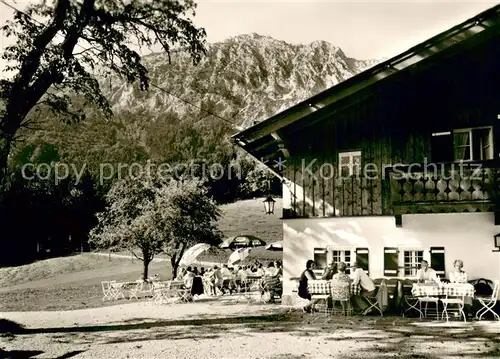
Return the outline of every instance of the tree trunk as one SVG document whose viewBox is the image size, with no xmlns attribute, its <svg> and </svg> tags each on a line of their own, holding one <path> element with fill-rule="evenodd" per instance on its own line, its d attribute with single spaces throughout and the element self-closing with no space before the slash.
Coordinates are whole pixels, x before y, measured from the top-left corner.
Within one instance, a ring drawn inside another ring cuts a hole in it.
<svg viewBox="0 0 500 359">
<path fill-rule="evenodd" d="M 151 261 L 145 258 L 144 257 L 143 266 L 143 281 L 146 281 L 148 278 L 148 269 L 150 262 Z"/>
<path fill-rule="evenodd" d="M 143 262 L 143 279 L 145 282 L 148 278 L 148 268 L 152 258 L 150 257 L 149 248 L 145 247 L 142 248 L 142 252 L 143 258 L 142 256 Z"/>
<path fill-rule="evenodd" d="M 8 166 L 8 157 L 10 152 L 11 146 L 11 138 L 5 132 L 0 129 L 0 202 L 3 196 L 5 190 Z"/>
<path fill-rule="evenodd" d="M 171 259 L 172 277 L 172 279 L 175 279 L 177 277 L 178 265 L 176 262 L 176 256 L 172 256 Z"/>
</svg>

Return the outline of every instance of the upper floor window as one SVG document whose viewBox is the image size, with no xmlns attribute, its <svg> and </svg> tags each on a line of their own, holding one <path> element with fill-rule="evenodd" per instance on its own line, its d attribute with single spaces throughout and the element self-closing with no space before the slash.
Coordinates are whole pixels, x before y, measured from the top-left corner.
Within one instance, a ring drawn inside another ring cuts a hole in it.
<svg viewBox="0 0 500 359">
<path fill-rule="evenodd" d="M 492 127 L 476 127 L 478 128 L 457 129 L 452 131 L 435 133 L 432 134 L 432 162 L 471 161 L 488 160 L 493 159 L 493 142 Z"/>
<path fill-rule="evenodd" d="M 491 126 L 482 128 L 477 128 L 454 130 L 454 160 L 488 160 L 493 159 L 492 130 Z"/>
<path fill-rule="evenodd" d="M 361 171 L 361 151 L 353 151 L 349 152 L 339 152 L 339 169 L 340 177 L 347 177 L 355 175 L 359 175 Z"/>
</svg>

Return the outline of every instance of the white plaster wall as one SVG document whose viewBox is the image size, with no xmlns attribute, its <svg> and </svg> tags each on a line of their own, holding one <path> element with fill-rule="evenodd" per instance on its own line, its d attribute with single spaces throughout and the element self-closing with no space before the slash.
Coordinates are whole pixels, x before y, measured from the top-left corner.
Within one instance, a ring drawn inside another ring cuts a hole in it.
<svg viewBox="0 0 500 359">
<path fill-rule="evenodd" d="M 494 225 L 493 213 L 462 213 L 460 214 L 426 214 L 404 215 L 402 228 L 396 228 L 394 217 L 354 217 L 283 220 L 283 232 L 284 248 L 283 255 L 284 277 L 284 295 L 290 295 L 293 285 L 289 278 L 299 276 L 304 269 L 306 261 L 313 258 L 314 247 L 339 246 L 368 247 L 369 253 L 370 278 L 383 278 L 384 254 L 384 247 L 411 247 L 426 250 L 435 246 L 445 246 L 445 264 L 447 273 L 452 270 L 454 259 L 463 259 L 465 269 L 468 273 L 469 279 L 484 277 L 492 280 L 500 278 L 500 253 L 493 253 L 493 236 L 500 232 L 500 228 Z"/>
</svg>

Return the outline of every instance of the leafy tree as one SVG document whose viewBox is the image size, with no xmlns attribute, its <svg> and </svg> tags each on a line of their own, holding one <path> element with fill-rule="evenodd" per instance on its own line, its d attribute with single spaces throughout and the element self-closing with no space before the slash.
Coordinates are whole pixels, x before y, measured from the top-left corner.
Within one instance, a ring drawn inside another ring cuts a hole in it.
<svg viewBox="0 0 500 359">
<path fill-rule="evenodd" d="M 121 180 L 115 183 L 107 195 L 108 208 L 105 212 L 98 214 L 99 225 L 91 231 L 89 242 L 93 247 L 115 250 L 120 249 L 127 249 L 144 264 L 143 279 L 148 279 L 148 267 L 155 255 L 164 252 L 170 256 L 174 278 L 176 275 L 180 260 L 186 249 L 192 245 L 202 242 L 213 244 L 220 243 L 222 236 L 217 226 L 217 221 L 220 216 L 220 212 L 213 200 L 206 195 L 206 191 L 199 182 L 192 181 L 184 182 L 171 179 L 165 179 L 157 173 L 153 174 L 146 170 L 141 170 L 136 176 Z M 141 256 L 136 253 L 137 247 L 141 251 Z"/>
<path fill-rule="evenodd" d="M 138 80 L 141 90 L 147 90 L 149 85 L 148 72 L 142 63 L 141 58 L 134 45 L 150 47 L 159 43 L 169 56 L 176 47 L 189 53 L 196 64 L 205 52 L 205 30 L 194 26 L 190 18 L 194 13 L 196 6 L 193 0 L 129 0 L 58 0 L 28 5 L 24 12 L 16 12 L 14 19 L 2 27 L 4 36 L 15 38 L 14 45 L 8 46 L 2 55 L 3 59 L 9 61 L 8 71 L 14 71 L 14 75 L 9 79 L 0 80 L 0 187 L 4 181 L 11 146 L 19 129 L 30 121 L 29 115 L 42 104 L 59 113 L 70 114 L 72 119 L 81 119 L 85 117 L 69 96 L 74 93 L 81 95 L 86 100 L 78 107 L 85 107 L 91 104 L 95 105 L 107 115 L 111 115 L 110 105 L 102 93 L 94 73 L 100 70 L 106 76 L 115 75 L 132 83 Z"/>
</svg>

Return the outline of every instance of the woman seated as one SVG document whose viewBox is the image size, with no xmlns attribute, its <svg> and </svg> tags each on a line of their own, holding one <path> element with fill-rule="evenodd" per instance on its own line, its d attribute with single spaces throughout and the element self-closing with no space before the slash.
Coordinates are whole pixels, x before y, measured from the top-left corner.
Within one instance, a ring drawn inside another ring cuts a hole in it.
<svg viewBox="0 0 500 359">
<path fill-rule="evenodd" d="M 463 269 L 463 261 L 459 259 L 458 259 L 453 262 L 454 269 L 453 271 L 449 273 L 449 278 L 451 283 L 466 283 L 468 282 L 468 278 L 467 274 Z"/>
<path fill-rule="evenodd" d="M 307 299 L 311 302 L 302 308 L 304 312 L 311 312 L 312 306 L 319 300 L 312 300 L 311 295 L 308 290 L 308 280 L 317 280 L 313 271 L 315 267 L 315 262 L 312 260 L 308 260 L 306 263 L 306 269 L 302 273 L 300 277 L 298 290 L 298 294 L 300 298 Z"/>
<path fill-rule="evenodd" d="M 333 275 L 331 280 L 332 302 L 340 301 L 343 310 L 346 314 L 349 307 L 351 294 L 350 294 L 351 280 L 349 276 L 344 273 L 347 268 L 346 263 L 340 262 L 336 269 L 337 273 Z"/>
</svg>

